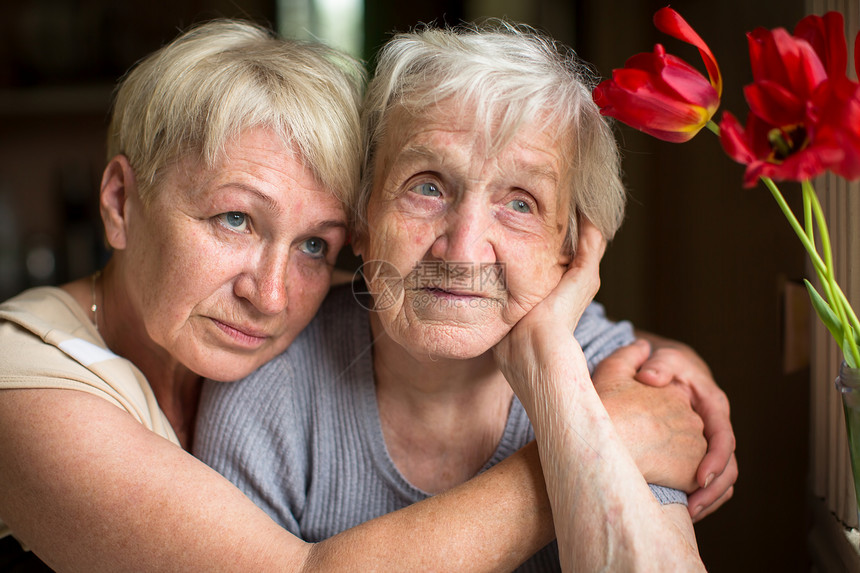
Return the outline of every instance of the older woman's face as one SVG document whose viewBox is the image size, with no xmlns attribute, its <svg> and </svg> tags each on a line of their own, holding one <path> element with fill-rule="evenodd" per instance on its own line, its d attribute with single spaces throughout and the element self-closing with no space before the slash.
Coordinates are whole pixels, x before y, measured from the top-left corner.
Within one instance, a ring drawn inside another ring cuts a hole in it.
<svg viewBox="0 0 860 573">
<path fill-rule="evenodd" d="M 220 380 L 238 379 L 285 349 L 312 318 L 329 288 L 334 259 L 345 241 L 345 214 L 341 202 L 320 185 L 296 157 L 286 151 L 271 131 L 261 128 L 248 131 L 228 146 L 222 160 L 213 170 L 187 160 L 172 168 L 146 208 L 133 198 L 125 256 L 130 300 L 150 339 L 176 360 L 198 374 Z"/>
<path fill-rule="evenodd" d="M 376 158 L 376 178 L 367 211 L 367 232 L 356 247 L 366 262 L 370 291 L 376 294 L 375 320 L 379 320 L 387 334 L 413 354 L 458 358 L 476 357 L 495 345 L 525 313 L 546 296 L 557 283 L 570 260 L 563 249 L 569 211 L 567 177 L 561 150 L 555 141 L 537 129 L 525 125 L 507 146 L 489 156 L 482 139 L 483 126 L 460 120 L 457 110 L 447 103 L 421 119 L 398 112 Z"/>
</svg>

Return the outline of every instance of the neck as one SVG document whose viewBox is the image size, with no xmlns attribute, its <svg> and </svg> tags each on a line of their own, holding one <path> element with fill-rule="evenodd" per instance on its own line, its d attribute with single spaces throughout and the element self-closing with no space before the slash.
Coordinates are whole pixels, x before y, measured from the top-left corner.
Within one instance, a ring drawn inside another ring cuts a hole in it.
<svg viewBox="0 0 860 573">
<path fill-rule="evenodd" d="M 476 474 L 496 450 L 507 422 L 513 391 L 496 366 L 491 351 L 468 360 L 413 356 L 388 336 L 372 315 L 374 370 L 377 398 L 385 442 L 394 463 L 407 480 L 420 489 L 433 493 L 458 485 Z"/>
<path fill-rule="evenodd" d="M 139 368 L 152 388 L 159 406 L 166 416 L 184 448 L 190 450 L 202 382 L 202 378 L 181 364 L 148 336 L 142 318 L 134 310 L 123 287 L 117 279 L 112 263 L 108 263 L 103 272 L 97 289 L 98 311 L 97 318 L 99 331 L 108 347 L 115 353 L 129 360 Z"/>
</svg>

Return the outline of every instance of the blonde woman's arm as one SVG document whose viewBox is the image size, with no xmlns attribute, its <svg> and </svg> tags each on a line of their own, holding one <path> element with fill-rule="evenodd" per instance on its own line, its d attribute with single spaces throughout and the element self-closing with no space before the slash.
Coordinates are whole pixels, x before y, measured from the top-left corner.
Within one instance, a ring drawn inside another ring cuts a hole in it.
<svg viewBox="0 0 860 573">
<path fill-rule="evenodd" d="M 226 480 L 177 446 L 145 429 L 124 411 L 98 397 L 71 390 L 1 390 L 0 401 L 0 516 L 26 545 L 57 571 L 384 571 L 426 570 L 489 571 L 513 568 L 552 539 L 553 526 L 534 446 L 526 449 L 482 475 L 446 493 L 366 523 L 317 544 L 306 543 L 283 530 Z"/>
</svg>

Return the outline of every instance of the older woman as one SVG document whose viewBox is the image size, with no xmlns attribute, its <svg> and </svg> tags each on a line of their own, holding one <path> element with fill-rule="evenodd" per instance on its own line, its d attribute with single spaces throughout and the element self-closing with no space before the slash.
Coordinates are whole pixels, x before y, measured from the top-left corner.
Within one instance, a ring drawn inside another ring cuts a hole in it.
<svg viewBox="0 0 860 573">
<path fill-rule="evenodd" d="M 335 255 L 345 241 L 345 208 L 357 184 L 360 148 L 357 105 L 363 75 L 355 62 L 322 46 L 284 42 L 249 24 L 216 21 L 190 31 L 143 61 L 121 83 L 113 113 L 99 205 L 113 257 L 101 273 L 57 288 L 32 289 L 0 306 L 0 515 L 4 533 L 11 532 L 56 570 L 121 571 L 367 569 L 382 564 L 396 571 L 419 568 L 429 552 L 443 569 L 458 568 L 465 555 L 477 556 L 469 569 L 484 570 L 517 562 L 551 536 L 549 508 L 535 478 L 535 450 L 526 450 L 508 464 L 441 497 L 358 527 L 321 544 L 309 545 L 281 528 L 228 482 L 189 454 L 202 379 L 232 380 L 243 377 L 286 348 L 313 316 L 328 288 Z M 506 498 L 514 516 L 485 500 L 487 490 Z M 415 533 L 425 544 L 413 553 L 399 550 Z M 461 535 L 452 535 L 448 523 L 461 527 Z M 468 535 L 478 523 L 483 535 Z"/>
<path fill-rule="evenodd" d="M 700 569 L 688 513 L 666 489 L 654 489 L 665 505 L 661 512 L 628 455 L 620 446 L 583 366 L 582 351 L 593 366 L 610 350 L 634 341 L 629 325 L 606 323 L 598 306 L 589 307 L 572 339 L 565 316 L 578 317 L 591 296 L 602 237 L 611 238 L 621 221 L 624 201 L 613 137 L 592 102 L 575 60 L 535 33 L 506 29 L 474 32 L 430 29 L 397 37 L 385 46 L 365 103 L 364 128 L 368 151 L 356 230 L 356 251 L 363 256 L 367 285 L 334 290 L 311 325 L 287 351 L 238 384 L 208 384 L 202 398 L 195 451 L 249 495 L 276 520 L 304 539 L 321 540 L 363 521 L 448 490 L 500 462 L 534 438 L 525 412 L 534 418 L 564 563 L 630 568 L 645 564 L 669 571 L 680 565 Z M 695 461 L 667 476 L 668 485 L 688 487 L 701 454 L 692 440 Z M 556 419 L 588 438 L 590 448 L 572 447 L 552 424 Z M 529 560 L 525 570 L 546 570 L 559 566 L 552 547 Z M 657 399 L 661 403 L 689 412 L 689 398 L 680 393 Z M 624 350 L 639 364 L 647 357 L 647 348 L 637 345 Z M 549 392 L 563 376 L 571 376 L 569 391 Z M 556 286 L 567 268 L 573 269 L 549 302 L 539 305 Z M 505 374 L 497 365 L 492 350 L 501 342 Z M 595 523 L 608 523 L 608 535 L 588 534 Z M 595 541 L 597 546 L 575 545 L 580 538 Z M 585 245 L 574 259 L 577 235 Z M 553 318 L 544 305 L 564 311 Z"/>
</svg>

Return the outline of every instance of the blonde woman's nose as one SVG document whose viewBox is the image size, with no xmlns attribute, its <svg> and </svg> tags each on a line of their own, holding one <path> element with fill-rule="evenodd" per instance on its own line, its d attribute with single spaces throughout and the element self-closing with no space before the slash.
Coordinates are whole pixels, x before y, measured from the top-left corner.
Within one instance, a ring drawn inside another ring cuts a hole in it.
<svg viewBox="0 0 860 573">
<path fill-rule="evenodd" d="M 287 275 L 289 267 L 289 253 L 284 253 L 275 249 L 271 249 L 250 265 L 248 269 L 237 281 L 235 289 L 236 295 L 246 299 L 262 313 L 272 315 L 277 314 L 285 310 L 287 306 Z"/>
</svg>

